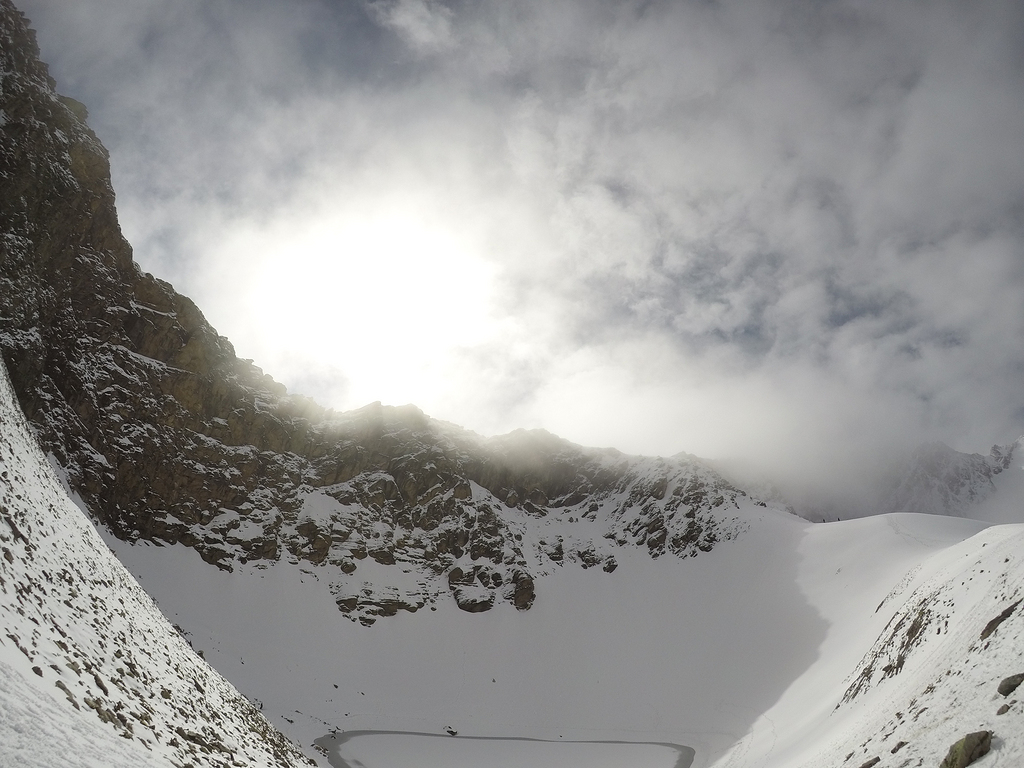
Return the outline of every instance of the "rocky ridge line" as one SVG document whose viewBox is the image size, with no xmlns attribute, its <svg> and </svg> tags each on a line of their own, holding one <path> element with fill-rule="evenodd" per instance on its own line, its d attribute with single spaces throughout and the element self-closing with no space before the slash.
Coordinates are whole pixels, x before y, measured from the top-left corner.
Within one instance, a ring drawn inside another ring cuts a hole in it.
<svg viewBox="0 0 1024 768">
<path fill-rule="evenodd" d="M 527 610 L 534 599 L 534 575 L 568 560 L 613 570 L 616 546 L 642 546 L 653 555 L 696 556 L 744 529 L 734 512 L 750 499 L 711 468 L 691 458 L 647 459 L 582 448 L 543 432 L 522 431 L 490 440 L 429 418 L 413 407 L 372 406 L 339 415 L 287 391 L 249 361 L 240 360 L 192 302 L 137 266 L 118 226 L 106 152 L 87 124 L 85 107 L 58 94 L 21 15 L 5 0 L 0 7 L 0 350 L 22 407 L 71 488 L 118 538 L 184 544 L 227 571 L 238 563 L 301 560 L 328 568 L 340 609 L 366 624 L 399 610 L 415 610 L 449 593 L 465 610 L 482 611 L 503 600 Z M 362 580 L 358 568 L 368 558 L 412 575 L 412 580 Z M 543 535 L 545 519 L 575 523 L 580 536 L 560 541 Z"/>
<path fill-rule="evenodd" d="M 993 478 L 1010 468 L 1021 444 L 1020 440 L 1007 446 L 993 446 L 988 456 L 961 453 L 940 442 L 928 443 L 916 449 L 882 504 L 883 513 L 923 513 L 970 517 L 972 508 L 989 498 L 996 491 Z"/>
</svg>

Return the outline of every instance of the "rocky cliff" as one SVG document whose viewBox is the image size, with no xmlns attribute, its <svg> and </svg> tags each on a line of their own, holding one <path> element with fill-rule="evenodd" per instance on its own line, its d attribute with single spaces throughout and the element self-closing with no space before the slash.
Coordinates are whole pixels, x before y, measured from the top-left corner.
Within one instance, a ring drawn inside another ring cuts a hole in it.
<svg viewBox="0 0 1024 768">
<path fill-rule="evenodd" d="M 528 610 L 534 598 L 533 575 L 567 560 L 612 570 L 617 546 L 644 546 L 652 555 L 693 556 L 738 533 L 743 526 L 730 513 L 743 493 L 693 458 L 645 459 L 581 448 L 543 432 L 522 431 L 490 440 L 429 418 L 415 408 L 375 405 L 338 415 L 286 390 L 249 361 L 240 360 L 192 302 L 137 266 L 118 225 L 106 151 L 86 123 L 85 107 L 57 94 L 25 21 L 7 0 L 0 0 L 0 348 L 21 405 L 46 449 L 94 516 L 121 539 L 179 543 L 195 548 L 204 559 L 230 571 L 236 561 L 305 560 L 328 568 L 341 610 L 366 623 L 399 610 L 414 610 L 450 593 L 466 611 L 483 611 L 502 599 Z M 413 575 L 412 586 L 384 588 L 360 578 L 360 567 L 371 560 Z M 545 521 L 568 521 L 579 537 L 545 536 Z"/>
<path fill-rule="evenodd" d="M 1011 468 L 1015 461 L 1019 461 L 1019 441 L 1007 445 L 993 446 L 988 456 L 961 453 L 939 442 L 922 445 L 912 455 L 883 501 L 882 510 L 887 513 L 925 513 L 969 517 L 977 517 L 979 506 L 995 494 L 997 477 Z"/>
</svg>

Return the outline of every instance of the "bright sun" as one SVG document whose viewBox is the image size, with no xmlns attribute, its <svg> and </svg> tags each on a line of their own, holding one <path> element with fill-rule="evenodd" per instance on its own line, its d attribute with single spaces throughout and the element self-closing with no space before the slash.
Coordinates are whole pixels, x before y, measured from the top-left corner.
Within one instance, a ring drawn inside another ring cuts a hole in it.
<svg viewBox="0 0 1024 768">
<path fill-rule="evenodd" d="M 234 237 L 222 246 L 243 275 L 235 305 L 242 316 L 232 333 L 241 354 L 252 356 L 276 375 L 302 360 L 316 360 L 349 380 L 341 407 L 354 407 L 377 399 L 390 403 L 421 402 L 446 385 L 439 379 L 446 360 L 460 351 L 483 342 L 495 331 L 491 307 L 495 269 L 481 257 L 467 235 L 416 212 L 389 206 L 371 210 L 349 210 L 343 215 L 287 218 Z M 303 380 L 301 370 L 292 378 Z"/>
</svg>

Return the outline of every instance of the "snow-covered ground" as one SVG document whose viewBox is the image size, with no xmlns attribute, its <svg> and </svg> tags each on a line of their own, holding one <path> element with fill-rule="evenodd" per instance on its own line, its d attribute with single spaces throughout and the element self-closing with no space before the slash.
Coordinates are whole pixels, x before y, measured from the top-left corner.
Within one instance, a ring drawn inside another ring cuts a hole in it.
<svg viewBox="0 0 1024 768">
<path fill-rule="evenodd" d="M 794 744 L 782 764 L 807 765 L 839 764 L 847 759 L 856 767 L 878 755 L 893 765 L 939 765 L 949 745 L 972 731 L 993 730 L 993 750 L 978 766 L 1024 766 L 1024 709 L 1016 700 L 1024 690 L 1009 698 L 996 691 L 1003 678 L 1024 672 L 1024 613 L 1017 610 L 1024 595 L 1024 525 L 992 526 L 927 558 L 888 594 L 876 612 L 886 624 L 843 682 L 837 708 L 814 729 L 818 737 L 809 745 Z M 913 533 L 921 537 L 923 525 Z M 929 525 L 935 518 L 923 518 Z"/>
<path fill-rule="evenodd" d="M 733 744 L 813 659 L 826 627 L 796 588 L 796 553 L 805 526 L 794 518 L 764 509 L 763 537 L 749 536 L 694 559 L 652 558 L 643 551 L 623 546 L 614 574 L 569 564 L 545 577 L 534 606 L 525 613 L 503 604 L 482 615 L 459 611 L 453 601 L 363 627 L 342 616 L 313 566 L 284 564 L 223 574 L 185 547 L 132 546 L 111 542 L 172 619 L 185 628 L 196 648 L 305 745 L 330 729 L 399 730 L 441 733 L 449 726 L 466 735 L 575 740 L 617 740 L 678 743 L 695 747 L 700 755 L 718 754 Z"/>
<path fill-rule="evenodd" d="M 113 555 L 65 492 L 29 432 L 0 363 L 0 623 L 0 766 L 15 768 L 178 766 L 295 766 L 304 760 L 230 684 L 196 656 Z"/>
</svg>

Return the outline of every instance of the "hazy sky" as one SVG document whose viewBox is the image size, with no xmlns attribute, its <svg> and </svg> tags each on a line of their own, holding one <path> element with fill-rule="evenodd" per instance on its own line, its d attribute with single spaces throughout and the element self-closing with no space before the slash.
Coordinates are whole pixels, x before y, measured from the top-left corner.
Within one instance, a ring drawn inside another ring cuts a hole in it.
<svg viewBox="0 0 1024 768">
<path fill-rule="evenodd" d="M 215 327 L 275 378 L 334 407 L 413 402 L 430 414 L 489 434 L 539 425 L 577 442 L 647 453 L 752 457 L 771 472 L 809 470 L 855 490 L 875 463 L 925 438 L 980 452 L 1024 432 L 1024 3 L 979 1 L 601 2 L 594 0 L 367 0 L 361 3 L 320 0 L 20 0 L 62 91 L 87 103 L 91 124 L 110 151 L 122 225 L 141 266 L 195 299 Z"/>
</svg>

